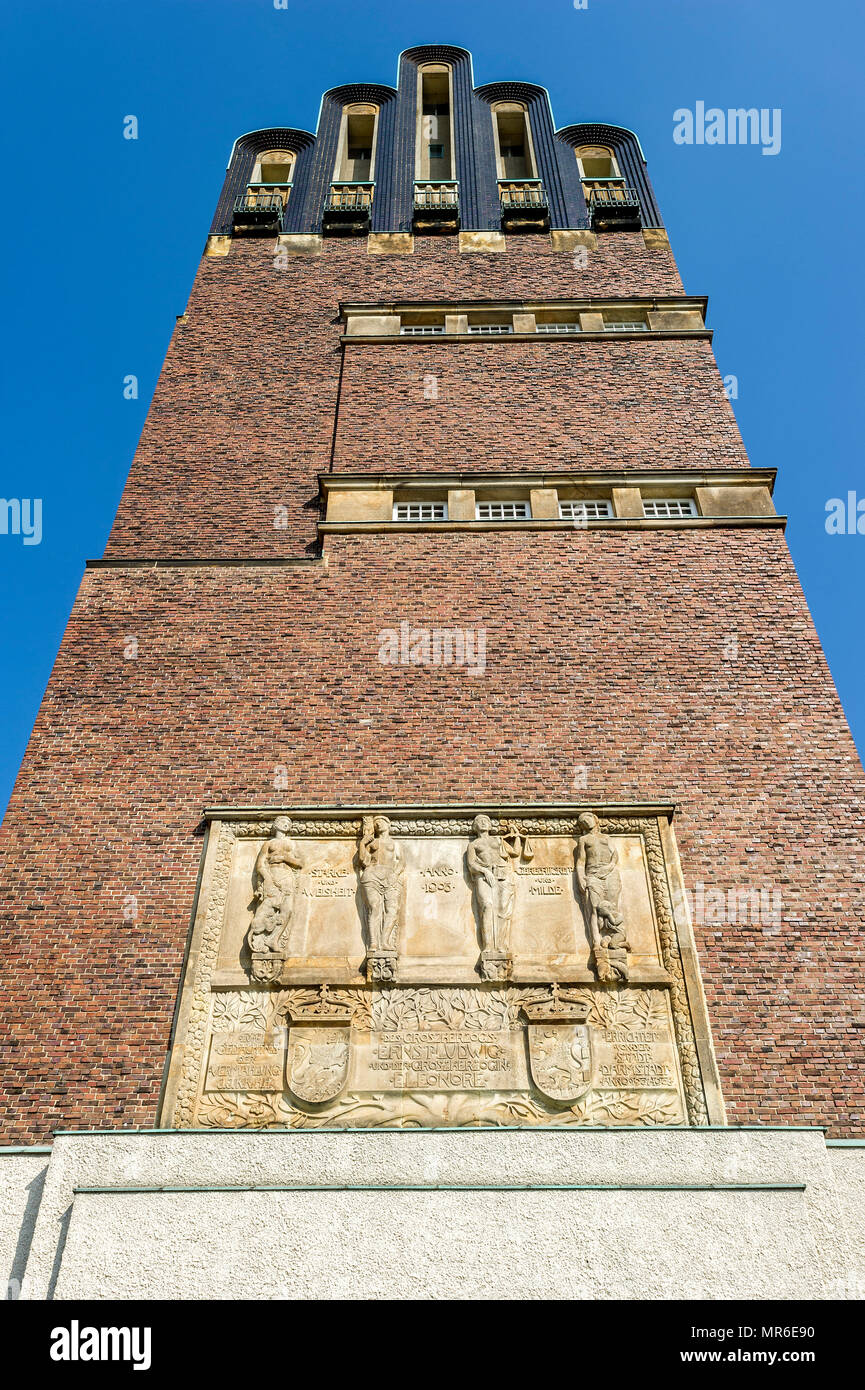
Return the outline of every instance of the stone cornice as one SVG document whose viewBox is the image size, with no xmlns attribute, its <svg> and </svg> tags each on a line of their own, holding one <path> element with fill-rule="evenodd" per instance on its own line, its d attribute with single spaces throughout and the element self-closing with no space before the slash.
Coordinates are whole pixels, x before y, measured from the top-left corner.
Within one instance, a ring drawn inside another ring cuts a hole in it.
<svg viewBox="0 0 865 1390">
<path fill-rule="evenodd" d="M 786 529 L 786 515 L 734 516 L 696 516 L 684 518 L 647 518 L 615 517 L 589 518 L 578 522 L 566 519 L 475 520 L 457 521 L 364 521 L 320 522 L 318 529 L 320 534 L 325 534 L 429 531 L 434 532 L 478 531 L 580 531 L 600 529 L 635 530 L 677 530 L 727 528 L 751 528 Z"/>
<path fill-rule="evenodd" d="M 773 492 L 778 470 L 739 467 L 718 469 L 622 470 L 580 469 L 545 472 L 512 470 L 508 471 L 424 472 L 391 472 L 369 473 L 343 472 L 319 473 L 318 478 L 322 496 L 332 488 L 347 489 L 436 487 L 441 489 L 486 486 L 558 487 L 564 485 L 596 486 L 601 489 L 616 486 L 739 486 L 743 485 L 764 486 Z"/>
</svg>

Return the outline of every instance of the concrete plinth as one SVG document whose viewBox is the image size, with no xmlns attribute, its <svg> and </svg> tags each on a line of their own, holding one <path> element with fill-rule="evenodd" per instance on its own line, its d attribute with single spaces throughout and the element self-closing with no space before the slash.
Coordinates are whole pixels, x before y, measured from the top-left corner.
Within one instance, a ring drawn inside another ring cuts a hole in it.
<svg viewBox="0 0 865 1390">
<path fill-rule="evenodd" d="M 185 1298 L 496 1299 L 856 1298 L 862 1293 L 861 1239 L 850 1241 L 849 1218 L 865 1165 L 865 1148 L 827 1149 L 821 1131 L 770 1129 L 656 1129 L 624 1130 L 500 1129 L 266 1132 L 158 1131 L 60 1134 L 53 1145 L 20 1294 L 29 1299 Z M 37 1176 L 36 1158 L 18 1150 L 0 1159 L 0 1173 L 7 1174 L 9 1226 L 26 1205 L 20 1198 L 25 1175 Z"/>
</svg>

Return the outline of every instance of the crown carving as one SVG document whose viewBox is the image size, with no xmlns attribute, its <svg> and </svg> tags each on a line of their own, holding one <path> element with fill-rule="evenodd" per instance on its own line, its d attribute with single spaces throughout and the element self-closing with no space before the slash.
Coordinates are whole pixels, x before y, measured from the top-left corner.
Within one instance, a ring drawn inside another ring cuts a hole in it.
<svg viewBox="0 0 865 1390">
<path fill-rule="evenodd" d="M 352 1013 L 350 1002 L 334 997 L 327 984 L 323 983 L 318 989 L 293 997 L 287 1006 L 286 1013 L 291 1023 L 327 1023 L 350 1024 Z"/>
<path fill-rule="evenodd" d="M 538 1024 L 572 1022 L 584 1024 L 590 1011 L 590 1004 L 588 1000 L 573 997 L 562 993 L 558 984 L 554 982 L 550 987 L 549 999 L 524 1003 L 521 1007 L 522 1014 L 529 1022 Z"/>
</svg>

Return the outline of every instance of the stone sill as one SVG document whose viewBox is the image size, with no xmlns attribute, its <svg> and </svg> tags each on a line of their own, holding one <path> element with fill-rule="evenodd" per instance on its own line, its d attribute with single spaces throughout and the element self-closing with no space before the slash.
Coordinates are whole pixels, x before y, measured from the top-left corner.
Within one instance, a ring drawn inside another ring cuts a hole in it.
<svg viewBox="0 0 865 1390">
<path fill-rule="evenodd" d="M 713 333 L 711 329 L 664 331 L 640 329 L 633 332 L 613 332 L 547 333 L 459 334 L 413 335 L 391 334 L 341 334 L 339 340 L 341 344 L 386 344 L 399 343 L 427 347 L 435 343 L 473 342 L 496 343 L 520 341 L 538 342 L 548 340 L 577 342 L 645 339 L 698 339 L 712 341 Z"/>
<path fill-rule="evenodd" d="M 533 1135 L 541 1133 L 561 1136 L 591 1134 L 601 1136 L 613 1133 L 699 1135 L 716 1134 L 720 1136 L 742 1133 L 771 1134 L 781 1133 L 825 1135 L 826 1126 L 813 1125 L 751 1124 L 710 1124 L 702 1126 L 652 1124 L 650 1131 L 645 1125 L 581 1125 L 571 1130 L 558 1126 L 533 1126 L 529 1132 Z M 248 1138 L 257 1132 L 249 1129 L 219 1130 L 183 1127 L 123 1126 L 115 1128 L 96 1127 L 91 1129 L 58 1128 L 53 1131 L 55 1138 L 142 1137 L 171 1137 L 180 1135 L 210 1140 L 215 1136 L 235 1136 Z M 386 1130 L 387 1135 L 425 1136 L 438 1133 L 469 1135 L 480 1133 L 502 1134 L 501 1126 L 437 1126 L 427 1130 L 408 1128 Z M 353 1139 L 366 1136 L 377 1138 L 384 1132 L 379 1129 L 364 1129 L 348 1130 L 322 1126 L 315 1129 L 278 1131 L 280 1138 L 305 1138 L 325 1134 L 351 1135 Z M 865 1141 L 853 1140 L 823 1140 L 827 1147 L 847 1144 L 863 1146 Z M 20 1152 L 35 1152 L 32 1148 Z M 48 1145 L 45 1151 L 50 1152 L 52 1146 Z"/>
<path fill-rule="evenodd" d="M 570 485 L 604 488 L 653 485 L 700 487 L 737 485 L 764 486 L 773 493 L 777 469 L 742 467 L 681 469 L 683 468 L 614 470 L 606 469 L 563 469 L 550 472 L 518 471 L 487 471 L 447 472 L 421 471 L 408 473 L 386 472 L 335 472 L 317 474 L 322 494 L 332 490 L 428 487 L 447 489 L 518 485 L 524 488 L 549 488 Z"/>
<path fill-rule="evenodd" d="M 318 527 L 319 534 L 399 532 L 516 531 L 579 531 L 601 529 L 677 530 L 723 528 L 786 528 L 786 515 L 755 516 L 697 516 L 686 518 L 637 518 L 615 517 L 591 518 L 578 521 L 563 519 L 524 519 L 508 521 L 481 520 L 424 522 L 408 521 L 357 521 L 319 522 Z"/>
<path fill-rule="evenodd" d="M 432 1182 L 400 1183 L 375 1182 L 331 1183 L 322 1181 L 305 1183 L 245 1184 L 73 1186 L 72 1195 L 109 1196 L 201 1193 L 205 1194 L 391 1192 L 488 1192 L 521 1193 L 526 1191 L 526 1184 L 505 1182 L 441 1183 Z M 622 1192 L 748 1192 L 785 1192 L 804 1193 L 808 1188 L 806 1182 L 726 1182 L 659 1183 L 564 1183 L 542 1182 L 532 1184 L 530 1191 L 615 1193 Z"/>
<path fill-rule="evenodd" d="M 668 801 L 650 802 L 631 801 L 529 802 L 513 803 L 495 800 L 482 802 L 435 802 L 389 803 L 388 814 L 393 817 L 429 812 L 451 817 L 465 813 L 468 817 L 484 812 L 497 816 L 529 818 L 540 813 L 568 818 L 590 811 L 600 816 L 662 816 L 671 821 L 678 808 L 678 803 Z M 201 814 L 205 820 L 258 820 L 264 815 L 287 815 L 297 818 L 331 820 L 337 811 L 341 817 L 361 817 L 382 813 L 382 803 L 342 804 L 324 809 L 319 805 L 256 804 L 240 805 L 204 805 Z"/>
</svg>

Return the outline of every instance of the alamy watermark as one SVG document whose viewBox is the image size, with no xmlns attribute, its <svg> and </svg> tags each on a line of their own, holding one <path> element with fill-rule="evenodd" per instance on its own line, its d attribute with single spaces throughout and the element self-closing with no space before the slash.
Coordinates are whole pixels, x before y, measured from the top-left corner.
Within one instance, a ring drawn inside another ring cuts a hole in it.
<svg viewBox="0 0 865 1390">
<path fill-rule="evenodd" d="M 386 665 L 463 666 L 469 675 L 482 675 L 486 668 L 486 628 L 448 628 L 413 626 L 407 621 L 401 621 L 399 626 L 382 629 L 377 635 L 379 662 Z"/>
<path fill-rule="evenodd" d="M 6 499 L 0 498 L 0 535 L 21 536 L 24 545 L 40 545 L 42 537 L 42 499 L 16 498 Z"/>
<path fill-rule="evenodd" d="M 72 1319 L 69 1326 L 58 1326 L 52 1329 L 49 1353 L 51 1361 L 64 1361 L 131 1362 L 134 1370 L 149 1370 L 152 1360 L 152 1332 L 150 1327 L 110 1326 L 82 1326 L 78 1319 Z"/>
<path fill-rule="evenodd" d="M 839 534 L 844 535 L 865 534 L 865 498 L 859 500 L 855 491 L 849 490 L 845 499 L 839 498 L 830 498 L 825 505 L 826 512 L 825 527 L 826 532 L 831 535 Z"/>
<path fill-rule="evenodd" d="M 693 110 L 679 107 L 673 114 L 673 141 L 679 145 L 759 145 L 763 155 L 777 155 L 781 149 L 781 123 L 782 113 L 780 108 L 730 108 L 726 110 L 713 107 L 707 109 L 703 101 L 697 101 Z"/>
<path fill-rule="evenodd" d="M 683 895 L 674 895 L 674 914 L 679 925 L 686 920 L 684 908 L 686 903 L 691 921 L 696 925 L 735 925 L 761 927 L 767 934 L 776 934 L 783 924 L 782 895 L 778 888 L 767 886 L 732 886 L 725 889 L 696 881 L 693 891 L 685 887 Z"/>
</svg>

